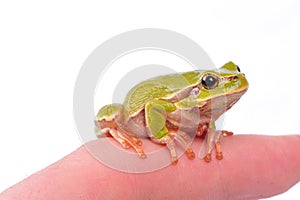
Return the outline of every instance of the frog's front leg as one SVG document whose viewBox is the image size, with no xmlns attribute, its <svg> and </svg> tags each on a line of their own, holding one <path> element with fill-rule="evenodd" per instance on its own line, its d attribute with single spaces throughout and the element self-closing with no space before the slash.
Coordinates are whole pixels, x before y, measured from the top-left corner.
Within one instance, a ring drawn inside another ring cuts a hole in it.
<svg viewBox="0 0 300 200">
<path fill-rule="evenodd" d="M 166 126 L 167 114 L 176 110 L 176 106 L 172 103 L 167 101 L 161 100 L 154 100 L 148 103 L 147 103 L 145 107 L 146 123 L 149 129 L 149 135 L 152 140 L 156 143 L 162 144 L 166 144 L 166 145 L 170 151 L 172 163 L 175 164 L 178 162 L 178 159 L 175 146 L 175 141 L 177 142 L 184 148 L 189 159 L 194 159 L 195 155 L 193 151 L 186 142 L 191 138 L 184 132 L 179 130 L 177 131 L 168 130 Z"/>
<path fill-rule="evenodd" d="M 216 130 L 215 124 L 214 123 L 210 123 L 208 128 L 206 137 L 205 137 L 203 145 L 200 151 L 200 153 L 199 157 L 203 158 L 206 162 L 210 162 L 211 160 L 211 154 L 213 149 L 215 148 L 216 150 L 216 159 L 220 160 L 224 157 L 223 156 L 220 143 L 222 137 L 228 135 L 226 136 L 230 136 L 234 134 L 233 133 L 228 131 L 222 130 Z"/>
</svg>

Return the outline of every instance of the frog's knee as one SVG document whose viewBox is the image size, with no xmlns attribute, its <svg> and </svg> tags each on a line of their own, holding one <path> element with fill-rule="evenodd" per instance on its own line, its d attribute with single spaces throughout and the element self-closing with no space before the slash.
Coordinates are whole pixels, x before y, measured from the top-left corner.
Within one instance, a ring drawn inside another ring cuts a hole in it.
<svg viewBox="0 0 300 200">
<path fill-rule="evenodd" d="M 117 117 L 122 111 L 123 107 L 121 104 L 109 104 L 104 106 L 99 110 L 97 115 L 96 116 L 96 120 L 100 121 L 103 120 L 107 121 L 111 121 Z"/>
</svg>

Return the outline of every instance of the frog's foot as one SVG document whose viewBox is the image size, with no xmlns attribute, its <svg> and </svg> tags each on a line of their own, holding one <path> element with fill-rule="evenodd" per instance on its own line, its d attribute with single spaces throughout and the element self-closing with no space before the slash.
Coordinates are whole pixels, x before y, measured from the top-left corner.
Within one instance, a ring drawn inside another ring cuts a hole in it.
<svg viewBox="0 0 300 200">
<path fill-rule="evenodd" d="M 209 163 L 211 160 L 211 153 L 207 153 L 204 158 L 203 158 L 205 162 Z"/>
<path fill-rule="evenodd" d="M 139 157 L 144 158 L 146 158 L 146 155 L 143 150 L 141 146 L 142 145 L 142 141 L 134 136 L 126 132 L 127 131 L 113 129 L 109 129 L 109 132 L 114 139 L 120 143 L 123 147 L 127 149 L 131 147 L 138 153 Z"/>
<path fill-rule="evenodd" d="M 223 156 L 220 145 L 220 142 L 218 142 L 215 144 L 216 154 L 216 159 L 221 160 L 223 159 Z M 208 152 L 203 159 L 204 159 L 205 162 L 210 162 L 212 160 L 211 156 L 211 152 Z"/>
<path fill-rule="evenodd" d="M 173 165 L 177 164 L 178 162 L 178 157 L 177 155 L 175 141 L 179 143 L 185 150 L 185 152 L 188 158 L 192 160 L 193 159 L 195 158 L 195 154 L 192 149 L 188 144 L 187 141 L 191 139 L 190 138 L 185 132 L 179 131 L 177 132 L 171 132 L 163 137 L 158 139 L 156 138 L 151 138 L 155 143 L 164 144 L 167 146 L 170 152 L 171 156 L 171 161 Z"/>
<path fill-rule="evenodd" d="M 195 158 L 195 154 L 192 149 L 188 144 L 187 141 L 191 140 L 190 139 L 189 135 L 182 131 L 178 131 L 177 133 L 175 132 L 176 133 L 171 133 L 171 135 L 173 135 L 176 142 L 178 142 L 181 146 L 182 147 L 185 149 L 185 152 L 188 158 L 191 160 Z"/>
<path fill-rule="evenodd" d="M 214 147 L 216 151 L 216 159 L 221 160 L 223 159 L 223 154 L 221 148 L 220 141 L 223 135 L 224 136 L 229 136 L 233 135 L 233 133 L 228 131 L 222 130 L 217 131 L 210 129 L 206 138 L 205 137 L 206 148 L 205 153 L 203 158 L 205 162 L 210 162 L 212 158 L 211 157 L 212 151 Z"/>
<path fill-rule="evenodd" d="M 152 137 L 151 140 L 155 143 L 164 145 L 164 144 L 168 147 L 169 151 L 170 151 L 172 164 L 177 164 L 178 160 L 178 158 L 176 150 L 174 141 L 174 137 L 173 136 L 168 134 L 161 138 L 156 138 Z"/>
<path fill-rule="evenodd" d="M 216 159 L 221 160 L 223 159 L 223 156 L 221 148 L 220 141 L 217 141 L 215 145 L 216 153 Z M 233 134 L 234 133 L 229 131 L 223 130 L 221 130 L 222 136 L 232 136 Z"/>
</svg>

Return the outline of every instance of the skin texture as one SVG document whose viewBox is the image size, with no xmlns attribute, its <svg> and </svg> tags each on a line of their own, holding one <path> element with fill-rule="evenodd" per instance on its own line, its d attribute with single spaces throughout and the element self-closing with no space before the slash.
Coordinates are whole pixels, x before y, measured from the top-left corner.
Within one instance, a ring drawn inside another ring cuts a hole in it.
<svg viewBox="0 0 300 200">
<path fill-rule="evenodd" d="M 90 155 L 84 146 L 50 166 L 20 182 L 0 194 L 0 199 L 81 199 L 255 199 L 268 197 L 285 192 L 300 180 L 300 136 L 277 136 L 240 135 L 231 137 L 227 137 L 222 140 L 222 146 L 224 158 L 221 162 L 214 158 L 210 164 L 199 159 L 189 160 L 186 156 L 182 156 L 176 166 L 171 165 L 161 170 L 149 173 L 139 174 L 124 173 L 108 168 L 100 163 Z M 202 141 L 197 137 L 191 147 L 198 152 Z M 97 141 L 92 141 L 86 145 L 97 145 Z M 150 145 L 150 141 L 144 141 L 144 145 Z"/>
</svg>

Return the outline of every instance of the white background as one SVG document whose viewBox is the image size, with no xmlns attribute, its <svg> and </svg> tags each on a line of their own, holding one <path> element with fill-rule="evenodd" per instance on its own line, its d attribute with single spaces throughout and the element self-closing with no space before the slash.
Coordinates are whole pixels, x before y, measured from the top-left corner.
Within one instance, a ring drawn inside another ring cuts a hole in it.
<svg viewBox="0 0 300 200">
<path fill-rule="evenodd" d="M 52 1 L 46 4 L 39 1 L 12 1 L 0 3 L 0 137 L 0 191 L 23 179 L 63 157 L 80 146 L 81 142 L 77 134 L 72 114 L 74 84 L 82 64 L 90 53 L 100 44 L 111 37 L 123 32 L 139 28 L 160 28 L 169 29 L 183 34 L 195 41 L 209 54 L 217 67 L 230 60 L 238 64 L 250 82 L 249 92 L 226 115 L 225 128 L 240 134 L 260 134 L 275 135 L 298 134 L 300 129 L 299 86 L 300 50 L 300 1 L 232 1 L 180 1 L 153 1 L 112 1 L 106 2 L 86 1 L 82 4 L 75 1 Z M 297 199 L 296 195 L 300 196 L 300 184 L 288 191 L 289 192 L 271 199 Z"/>
</svg>

